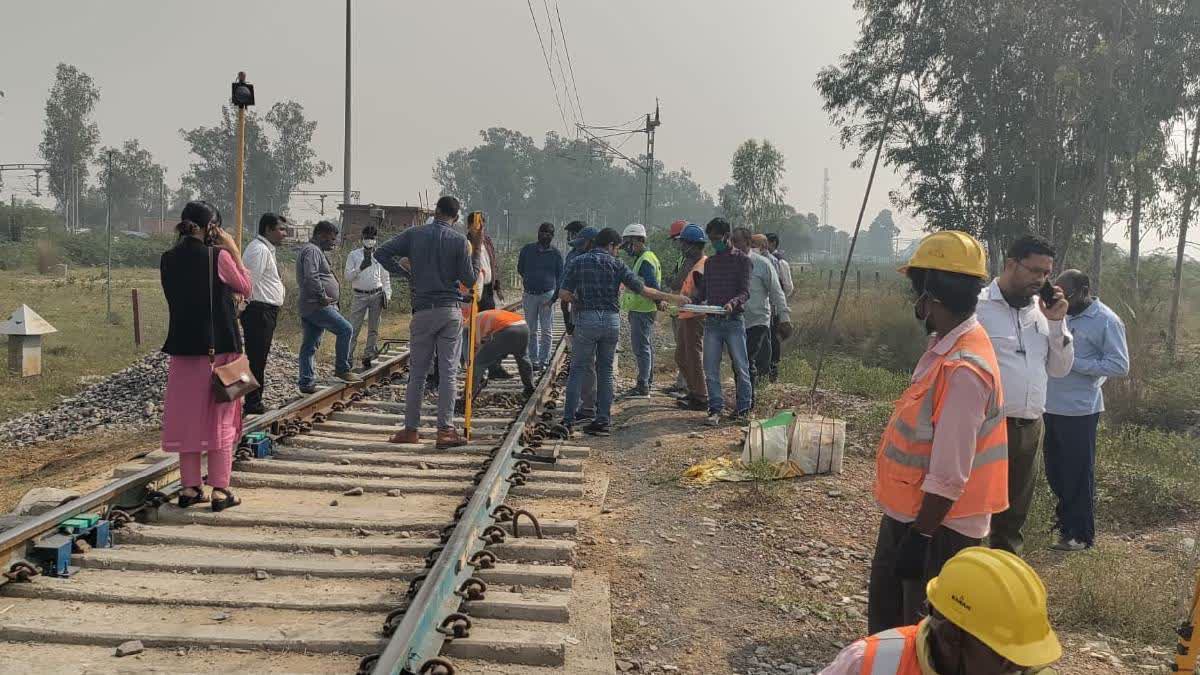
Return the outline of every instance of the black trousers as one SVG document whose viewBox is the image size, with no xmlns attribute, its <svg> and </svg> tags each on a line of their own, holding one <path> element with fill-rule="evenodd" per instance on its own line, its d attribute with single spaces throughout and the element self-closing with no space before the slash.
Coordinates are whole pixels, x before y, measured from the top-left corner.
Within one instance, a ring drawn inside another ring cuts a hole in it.
<svg viewBox="0 0 1200 675">
<path fill-rule="evenodd" d="M 523 385 L 530 390 L 533 386 L 532 373 L 532 365 L 528 358 L 529 327 L 523 324 L 509 326 L 492 335 L 489 340 L 481 345 L 476 354 L 476 366 L 474 372 L 474 393 L 478 394 L 487 382 L 483 380 L 485 372 L 489 372 L 493 366 L 498 366 L 510 353 L 516 361 Z"/>
<path fill-rule="evenodd" d="M 771 346 L 769 372 L 769 379 L 773 382 L 777 380 L 778 376 L 778 368 L 781 358 L 782 343 L 777 330 L 779 322 L 777 317 L 772 317 L 770 325 L 770 342 Z"/>
<path fill-rule="evenodd" d="M 769 325 L 747 327 L 746 334 L 750 375 L 752 386 L 756 387 L 768 378 L 771 366 L 772 348 L 771 344 L 773 331 Z"/>
<path fill-rule="evenodd" d="M 1043 451 L 1047 481 L 1057 500 L 1056 508 L 1057 526 L 1064 538 L 1077 540 L 1090 546 L 1094 543 L 1095 473 L 1096 442 L 1099 413 L 1080 416 L 1044 414 L 1045 432 Z"/>
<path fill-rule="evenodd" d="M 494 292 L 494 284 L 488 283 L 490 284 L 484 284 L 481 290 L 481 294 L 478 307 L 479 312 L 496 309 L 496 306 Z"/>
<path fill-rule="evenodd" d="M 266 385 L 265 378 L 265 368 L 272 343 L 280 307 L 260 302 L 249 302 L 241 316 L 241 320 L 244 336 L 245 350 L 252 374 L 262 386 L 246 395 L 245 403 L 250 406 L 261 406 L 263 391 Z"/>
<path fill-rule="evenodd" d="M 927 582 L 938 575 L 944 563 L 964 548 L 980 545 L 981 540 L 968 537 L 944 526 L 937 528 L 928 546 L 924 575 L 921 579 L 901 580 L 894 573 L 900 547 L 910 528 L 910 524 L 903 523 L 885 515 L 882 520 L 870 573 L 868 596 L 868 634 L 872 635 L 893 628 L 916 624 L 925 613 L 926 595 L 925 591 Z"/>
</svg>

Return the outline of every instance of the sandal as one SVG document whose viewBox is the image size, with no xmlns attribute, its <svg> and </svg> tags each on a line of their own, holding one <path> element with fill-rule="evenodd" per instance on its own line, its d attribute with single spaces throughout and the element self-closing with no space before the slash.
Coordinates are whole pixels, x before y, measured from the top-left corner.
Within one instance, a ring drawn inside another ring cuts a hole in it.
<svg viewBox="0 0 1200 675">
<path fill-rule="evenodd" d="M 240 505 L 242 501 L 238 497 L 224 488 L 213 488 L 212 493 L 220 492 L 225 495 L 221 500 L 214 497 L 211 502 L 211 511 L 217 512 Z"/>
<path fill-rule="evenodd" d="M 194 504 L 209 503 L 209 497 L 205 496 L 202 488 L 189 487 L 182 490 L 179 495 L 178 500 L 178 508 L 186 508 Z M 188 495 L 187 490 L 195 490 L 194 494 Z"/>
</svg>

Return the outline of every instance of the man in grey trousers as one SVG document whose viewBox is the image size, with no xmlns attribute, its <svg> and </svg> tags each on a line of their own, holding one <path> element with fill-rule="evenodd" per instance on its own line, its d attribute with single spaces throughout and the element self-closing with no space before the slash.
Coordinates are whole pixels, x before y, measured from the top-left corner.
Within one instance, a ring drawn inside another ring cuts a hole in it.
<svg viewBox="0 0 1200 675">
<path fill-rule="evenodd" d="M 480 233 L 469 233 L 475 240 L 471 241 L 452 228 L 460 216 L 461 204 L 455 197 L 442 196 L 437 203 L 433 222 L 407 229 L 380 246 L 374 257 L 379 263 L 392 274 L 408 274 L 411 278 L 412 306 L 413 315 L 410 325 L 410 362 L 406 394 L 405 428 L 389 440 L 394 443 L 417 443 L 425 378 L 436 356 L 440 375 L 439 382 L 436 447 L 440 449 L 462 446 L 466 442 L 453 426 L 453 416 L 463 321 L 458 283 L 473 289 L 480 270 Z"/>
</svg>

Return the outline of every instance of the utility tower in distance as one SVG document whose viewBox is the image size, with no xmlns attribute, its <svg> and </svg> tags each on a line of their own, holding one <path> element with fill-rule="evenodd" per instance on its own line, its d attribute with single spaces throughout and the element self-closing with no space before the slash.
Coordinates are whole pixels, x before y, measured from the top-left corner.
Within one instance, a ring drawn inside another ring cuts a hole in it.
<svg viewBox="0 0 1200 675">
<path fill-rule="evenodd" d="M 577 124 L 576 128 L 592 143 L 594 151 L 620 158 L 635 168 L 645 173 L 646 180 L 643 211 L 643 224 L 649 227 L 652 219 L 655 158 L 655 131 L 661 124 L 660 107 L 657 101 L 655 112 L 646 114 L 644 126 L 640 128 L 632 127 L 638 118 L 623 126 L 604 126 Z M 617 137 L 626 137 L 637 133 L 645 133 L 647 137 L 647 148 L 645 162 L 639 161 L 628 156 L 606 139 Z"/>
<path fill-rule="evenodd" d="M 645 170 L 646 178 L 643 224 L 648 227 L 651 225 L 653 205 L 653 193 L 655 162 L 654 156 L 655 140 L 655 129 L 661 125 L 660 108 L 658 101 L 656 101 L 656 109 L 652 118 L 650 114 L 646 114 L 645 132 L 647 136 L 647 161 Z"/>
<path fill-rule="evenodd" d="M 828 168 L 824 168 L 824 172 L 823 187 L 821 201 L 821 225 L 829 225 L 829 219 L 830 181 Z"/>
</svg>

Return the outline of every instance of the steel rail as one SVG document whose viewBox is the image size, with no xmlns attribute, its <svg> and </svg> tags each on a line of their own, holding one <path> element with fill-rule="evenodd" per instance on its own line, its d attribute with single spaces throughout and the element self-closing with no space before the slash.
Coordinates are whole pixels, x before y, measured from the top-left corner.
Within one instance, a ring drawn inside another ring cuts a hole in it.
<svg viewBox="0 0 1200 675">
<path fill-rule="evenodd" d="M 470 559 L 486 546 L 482 535 L 486 529 L 494 524 L 492 511 L 503 503 L 511 486 L 509 478 L 515 471 L 517 450 L 523 433 L 547 398 L 556 376 L 564 361 L 567 342 L 560 337 L 552 360 L 531 396 L 499 446 L 479 485 L 462 511 L 451 536 L 406 609 L 403 618 L 373 667 L 372 675 L 397 675 L 421 672 L 425 663 L 439 654 L 446 638 L 439 630 L 444 619 L 457 611 L 463 600 L 458 591 L 473 576 L 474 566 Z"/>
</svg>

